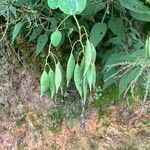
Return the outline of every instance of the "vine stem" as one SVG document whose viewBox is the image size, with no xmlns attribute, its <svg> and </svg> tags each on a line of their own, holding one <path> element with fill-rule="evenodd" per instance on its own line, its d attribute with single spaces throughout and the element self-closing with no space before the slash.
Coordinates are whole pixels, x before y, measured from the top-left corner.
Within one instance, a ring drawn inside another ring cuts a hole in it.
<svg viewBox="0 0 150 150">
<path fill-rule="evenodd" d="M 48 52 L 48 54 L 46 58 L 45 68 L 47 64 L 49 67 L 48 63 L 48 59 L 50 55 L 53 59 L 55 64 L 56 64 L 56 59 L 58 59 L 51 51 L 51 42 L 50 41 Z M 65 21 L 66 20 L 71 16 L 69 15 L 67 16 L 66 16 L 58 26 L 56 29 L 57 31 L 59 28 Z M 55 57 L 56 57 L 56 58 L 55 59 Z"/>
<path fill-rule="evenodd" d="M 79 40 L 81 44 L 82 48 L 83 50 L 84 48 L 84 44 L 83 46 L 82 38 L 81 27 L 75 15 L 73 15 L 74 18 L 78 28 L 79 32 Z"/>
<path fill-rule="evenodd" d="M 59 29 L 59 28 L 65 21 L 66 20 L 71 16 L 69 14 L 68 16 L 64 18 L 60 24 L 58 25 L 57 29 Z"/>
<path fill-rule="evenodd" d="M 85 35 L 87 40 L 88 38 L 88 34 L 85 27 L 83 26 L 81 26 L 81 30 L 83 27 L 85 34 L 83 34 L 82 37 Z"/>
<path fill-rule="evenodd" d="M 71 54 L 73 52 L 75 45 L 79 42 L 81 41 L 79 40 L 77 40 L 72 46 Z"/>
<path fill-rule="evenodd" d="M 101 23 L 103 23 L 107 14 L 109 11 L 109 2 L 107 0 L 106 5 L 106 9 L 102 18 Z"/>
<path fill-rule="evenodd" d="M 77 58 L 77 62 L 79 62 L 79 60 L 81 53 L 84 53 L 83 49 L 82 51 L 80 51 Z"/>
<path fill-rule="evenodd" d="M 49 66 L 47 61 L 48 61 L 49 56 L 51 56 L 53 59 L 55 64 L 56 64 L 56 60 L 53 53 L 51 51 L 51 43 L 50 41 L 48 52 L 48 56 L 47 54 L 46 61 L 44 69 L 45 68 L 47 64 Z"/>
</svg>

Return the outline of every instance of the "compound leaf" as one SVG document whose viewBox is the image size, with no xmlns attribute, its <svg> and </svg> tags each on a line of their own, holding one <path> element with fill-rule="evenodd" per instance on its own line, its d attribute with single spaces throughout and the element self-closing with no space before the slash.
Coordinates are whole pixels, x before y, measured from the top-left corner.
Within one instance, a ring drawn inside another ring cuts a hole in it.
<svg viewBox="0 0 150 150">
<path fill-rule="evenodd" d="M 105 89 L 111 85 L 116 81 L 116 75 L 113 75 L 117 72 L 116 68 L 111 68 L 110 70 L 105 72 L 104 75 L 104 84 L 103 89 Z"/>
<path fill-rule="evenodd" d="M 119 94 L 121 95 L 128 87 L 129 83 L 130 83 L 138 76 L 140 72 L 140 68 L 136 68 L 138 67 L 134 68 L 131 72 L 126 74 L 120 79 L 119 86 Z"/>
</svg>

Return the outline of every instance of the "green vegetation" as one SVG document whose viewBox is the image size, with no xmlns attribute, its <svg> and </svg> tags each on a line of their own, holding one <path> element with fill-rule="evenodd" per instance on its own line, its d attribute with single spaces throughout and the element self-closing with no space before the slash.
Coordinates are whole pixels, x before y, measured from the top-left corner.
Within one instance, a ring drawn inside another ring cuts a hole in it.
<svg viewBox="0 0 150 150">
<path fill-rule="evenodd" d="M 61 105 L 61 110 L 59 109 L 51 114 L 53 117 L 60 118 L 67 116 L 76 117 L 80 112 L 81 116 L 81 124 L 84 124 L 84 119 L 85 111 L 91 102 L 90 99 L 94 99 L 94 95 L 96 95 L 94 104 L 100 108 L 100 115 L 105 114 L 105 109 L 109 103 L 114 103 L 120 99 L 125 98 L 130 95 L 135 99 L 136 86 L 143 91 L 142 106 L 149 97 L 150 87 L 150 17 L 150 0 L 64 0 L 1 0 L 0 3 L 1 34 L 0 41 L 5 45 L 6 43 L 12 48 L 21 62 L 28 57 L 29 67 L 31 62 L 35 62 L 41 72 L 40 84 L 41 92 L 41 99 L 46 93 L 50 93 L 50 99 L 53 99 L 56 104 Z M 77 91 L 79 96 L 72 100 L 66 102 L 64 97 L 68 92 L 70 88 Z M 27 45 L 30 47 L 24 47 L 21 45 Z M 107 92 L 108 88 L 113 92 Z M 68 111 L 66 114 L 66 106 Z M 60 101 L 64 98 L 63 102 Z"/>
</svg>

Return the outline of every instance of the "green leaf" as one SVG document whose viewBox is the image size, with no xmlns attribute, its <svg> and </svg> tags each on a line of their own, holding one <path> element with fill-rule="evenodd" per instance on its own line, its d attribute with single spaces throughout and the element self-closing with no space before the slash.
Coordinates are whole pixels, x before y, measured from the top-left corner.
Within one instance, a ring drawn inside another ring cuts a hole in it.
<svg viewBox="0 0 150 150">
<path fill-rule="evenodd" d="M 92 59 L 92 53 L 91 44 L 89 40 L 86 41 L 85 52 L 85 64 L 84 75 L 85 75 L 91 63 Z"/>
<path fill-rule="evenodd" d="M 17 16 L 16 13 L 16 7 L 15 7 L 12 5 L 10 5 L 9 8 L 10 12 L 16 17 Z"/>
<path fill-rule="evenodd" d="M 51 42 L 54 47 L 56 47 L 60 44 L 62 37 L 62 33 L 58 30 L 57 30 L 51 34 Z"/>
<path fill-rule="evenodd" d="M 146 3 L 150 3 L 150 0 L 146 0 Z"/>
<path fill-rule="evenodd" d="M 60 0 L 58 1 L 58 5 L 60 9 L 60 10 L 67 14 L 72 15 L 79 14 L 84 10 L 86 6 L 87 0 Z"/>
<path fill-rule="evenodd" d="M 56 93 L 57 93 L 59 89 L 62 82 L 62 75 L 60 67 L 60 62 L 58 62 L 55 67 L 55 79 Z"/>
<path fill-rule="evenodd" d="M 43 34 L 39 36 L 38 39 L 36 49 L 36 55 L 40 54 L 43 50 L 43 49 L 47 43 L 48 39 L 48 38 L 47 34 Z"/>
<path fill-rule="evenodd" d="M 96 23 L 93 27 L 90 34 L 91 44 L 92 42 L 95 47 L 101 42 L 101 41 L 105 35 L 107 30 L 107 25 L 104 23 Z"/>
<path fill-rule="evenodd" d="M 40 82 L 41 96 L 42 97 L 44 93 L 48 91 L 49 89 L 49 85 L 50 81 L 49 83 L 50 79 L 49 76 L 45 70 L 44 70 L 41 76 Z"/>
<path fill-rule="evenodd" d="M 12 36 L 12 41 L 13 43 L 19 33 L 21 29 L 24 24 L 25 23 L 21 21 L 17 23 L 14 28 Z"/>
<path fill-rule="evenodd" d="M 125 29 L 122 19 L 118 18 L 111 18 L 108 23 L 109 28 L 110 28 L 113 33 L 120 37 L 124 36 L 125 32 Z"/>
<path fill-rule="evenodd" d="M 41 26 L 39 26 L 35 28 L 34 29 L 32 32 L 32 33 L 29 38 L 29 42 L 35 39 L 42 33 L 43 29 Z"/>
<path fill-rule="evenodd" d="M 122 62 L 126 59 L 126 56 L 124 52 L 117 52 L 119 53 L 115 53 L 110 56 L 107 61 L 104 68 L 103 67 L 103 71 L 105 71 L 109 68 L 108 65 L 111 65 L 116 64 Z"/>
<path fill-rule="evenodd" d="M 103 71 L 106 71 L 109 67 L 109 65 L 111 65 L 127 61 L 133 61 L 138 58 L 140 57 L 144 57 L 145 52 L 144 49 L 140 49 L 138 50 L 137 50 L 131 53 L 126 54 L 123 52 L 118 52 L 111 55 L 108 59 L 106 63 L 104 69 L 103 67 Z"/>
<path fill-rule="evenodd" d="M 85 68 L 85 58 L 83 58 L 80 64 L 80 69 L 82 74 L 82 76 Z"/>
<path fill-rule="evenodd" d="M 150 22 L 150 14 L 143 14 L 132 11 L 129 11 L 132 17 L 133 17 L 139 20 L 147 22 Z"/>
<path fill-rule="evenodd" d="M 72 78 L 75 66 L 75 59 L 73 54 L 71 52 L 71 54 L 68 61 L 67 66 L 67 72 L 66 70 L 67 74 L 66 72 L 67 86 L 68 86 L 71 79 Z"/>
<path fill-rule="evenodd" d="M 7 11 L 7 7 L 4 5 L 0 3 L 0 15 L 2 15 Z"/>
<path fill-rule="evenodd" d="M 85 16 L 93 15 L 97 13 L 99 11 L 105 8 L 105 3 L 100 0 L 101 1 L 98 1 L 88 0 L 87 3 L 86 7 L 80 15 Z"/>
<path fill-rule="evenodd" d="M 121 45 L 122 47 L 123 43 L 120 37 L 113 37 L 111 38 L 107 41 L 105 43 L 106 46 L 110 44 L 119 45 Z"/>
<path fill-rule="evenodd" d="M 150 58 L 150 35 L 149 35 L 146 40 L 145 45 L 146 57 L 149 58 Z"/>
<path fill-rule="evenodd" d="M 120 79 L 119 86 L 119 94 L 121 95 L 128 87 L 129 83 L 131 83 L 139 74 L 141 70 L 141 69 L 137 67 L 135 68 L 131 71 L 131 72 L 126 74 Z"/>
<path fill-rule="evenodd" d="M 94 63 L 92 63 L 88 69 L 86 75 L 87 80 L 90 90 L 91 92 L 92 90 L 92 86 L 93 88 L 94 89 L 95 89 L 96 79 L 96 68 Z"/>
<path fill-rule="evenodd" d="M 55 73 L 51 68 L 49 71 L 49 78 L 50 84 L 51 98 L 55 97 L 54 96 L 56 91 L 55 82 Z"/>
<path fill-rule="evenodd" d="M 91 62 L 94 63 L 96 59 L 96 50 L 93 44 L 91 42 L 91 48 L 92 54 L 92 58 Z"/>
<path fill-rule="evenodd" d="M 119 1 L 115 1 L 114 6 L 115 9 L 123 13 L 126 13 L 126 9 L 121 5 Z"/>
<path fill-rule="evenodd" d="M 150 16 L 150 8 L 149 8 L 145 6 L 144 5 L 140 0 L 119 0 L 122 6 L 134 12 L 142 14 L 149 14 Z"/>
<path fill-rule="evenodd" d="M 111 68 L 110 70 L 104 73 L 104 86 L 103 86 L 103 89 L 105 89 L 111 85 L 115 82 L 117 78 L 116 78 L 116 75 L 114 75 L 117 72 L 116 68 Z M 114 75 L 114 76 L 113 75 Z M 112 77 L 111 77 L 112 76 Z M 108 78 L 109 78 L 109 79 Z M 108 80 L 107 79 L 108 79 Z"/>
<path fill-rule="evenodd" d="M 83 82 L 83 94 L 84 104 L 85 102 L 87 97 L 88 91 L 88 85 L 86 77 L 84 77 Z"/>
<path fill-rule="evenodd" d="M 58 0 L 48 0 L 48 6 L 52 9 L 57 9 L 58 7 Z"/>
<path fill-rule="evenodd" d="M 79 64 L 76 64 L 74 72 L 74 79 L 75 85 L 81 97 L 82 97 L 82 75 Z"/>
<path fill-rule="evenodd" d="M 59 66 L 61 73 L 62 78 L 60 86 L 61 93 L 63 96 L 64 92 L 64 74 L 61 64 L 59 62 Z"/>
</svg>

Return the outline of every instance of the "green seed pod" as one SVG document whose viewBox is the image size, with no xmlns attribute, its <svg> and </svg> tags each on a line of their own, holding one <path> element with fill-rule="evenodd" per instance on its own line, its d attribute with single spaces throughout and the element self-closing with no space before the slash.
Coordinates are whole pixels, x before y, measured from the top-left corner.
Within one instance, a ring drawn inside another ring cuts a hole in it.
<svg viewBox="0 0 150 150">
<path fill-rule="evenodd" d="M 149 34 L 146 40 L 145 48 L 146 52 L 146 57 L 149 58 L 150 58 L 150 36 Z"/>
</svg>

